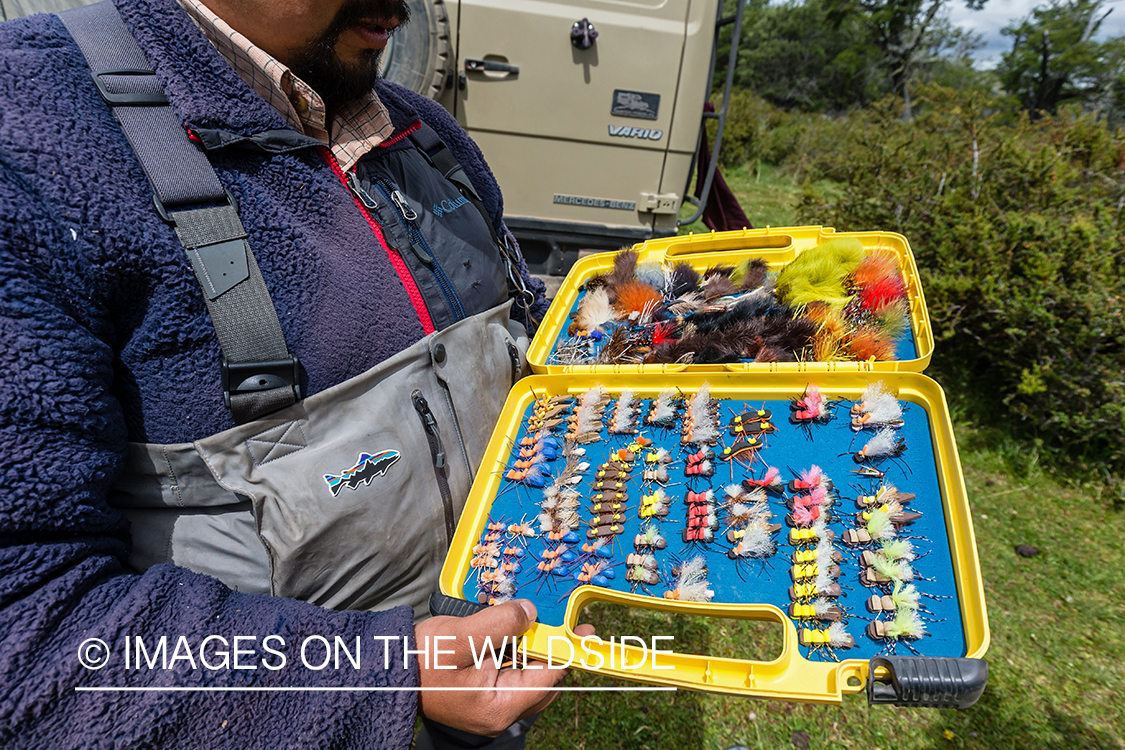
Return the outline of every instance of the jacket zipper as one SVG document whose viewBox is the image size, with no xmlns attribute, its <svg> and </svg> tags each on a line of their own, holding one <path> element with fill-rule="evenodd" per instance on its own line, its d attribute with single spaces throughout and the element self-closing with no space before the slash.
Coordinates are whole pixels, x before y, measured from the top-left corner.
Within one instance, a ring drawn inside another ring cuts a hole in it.
<svg viewBox="0 0 1125 750">
<path fill-rule="evenodd" d="M 368 208 L 367 202 L 374 203 L 369 195 L 364 193 L 365 198 L 358 195 L 350 184 L 347 176 L 330 150 L 323 146 L 318 149 L 337 177 L 352 196 L 357 206 L 368 223 L 380 244 L 385 250 L 392 265 L 395 269 L 413 305 L 425 335 L 432 333 L 436 330 L 422 294 L 410 273 L 409 269 L 398 250 L 392 247 Z"/>
<path fill-rule="evenodd" d="M 359 199 L 363 206 L 370 211 L 378 209 L 378 203 L 363 188 L 361 182 L 355 172 L 353 171 L 346 173 L 346 184 L 355 197 Z"/>
<path fill-rule="evenodd" d="M 411 395 L 412 402 L 421 419 L 433 460 L 435 478 L 442 496 L 448 545 L 451 547 L 454 533 L 454 512 L 453 501 L 446 470 L 445 454 L 437 424 L 428 403 L 420 390 L 414 390 Z"/>
<path fill-rule="evenodd" d="M 416 223 L 418 215 L 409 205 L 404 195 L 394 184 L 379 175 L 372 178 L 373 183 L 388 202 L 394 206 L 409 235 L 411 248 L 414 253 L 430 271 L 438 283 L 456 321 L 460 321 L 466 317 L 463 306 L 452 283 Z"/>
</svg>

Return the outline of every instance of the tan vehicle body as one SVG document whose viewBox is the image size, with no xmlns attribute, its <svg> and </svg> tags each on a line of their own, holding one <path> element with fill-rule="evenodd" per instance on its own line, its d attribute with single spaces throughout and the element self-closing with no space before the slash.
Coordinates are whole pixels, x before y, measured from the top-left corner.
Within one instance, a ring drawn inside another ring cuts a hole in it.
<svg viewBox="0 0 1125 750">
<path fill-rule="evenodd" d="M 719 0 L 409 0 L 413 21 L 396 35 L 386 53 L 385 76 L 437 100 L 454 115 L 482 149 L 504 192 L 506 218 L 535 271 L 561 273 L 575 261 L 579 248 L 611 249 L 653 237 L 673 235 L 699 143 L 704 100 L 708 93 Z M 93 0 L 0 0 L 4 18 L 83 5 Z M 575 39 L 584 21 L 593 25 L 597 37 Z"/>
<path fill-rule="evenodd" d="M 673 234 L 698 145 L 704 101 L 708 90 L 718 0 L 573 0 L 569 2 L 542 2 L 538 0 L 461 0 L 449 3 L 450 27 L 457 30 L 453 72 L 437 97 L 479 144 L 504 190 L 506 218 L 533 264 L 545 264 L 544 271 L 557 271 L 573 262 L 578 247 L 611 248 L 656 236 Z M 571 40 L 572 26 L 586 17 L 599 33 L 589 49 L 579 49 Z M 472 59 L 517 66 L 518 72 L 473 71 Z M 544 259 L 553 241 L 555 254 Z"/>
</svg>

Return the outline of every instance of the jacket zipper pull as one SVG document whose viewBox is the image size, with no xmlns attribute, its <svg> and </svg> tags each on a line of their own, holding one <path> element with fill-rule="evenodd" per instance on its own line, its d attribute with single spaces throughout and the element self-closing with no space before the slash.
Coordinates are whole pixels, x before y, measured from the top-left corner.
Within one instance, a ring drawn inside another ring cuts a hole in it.
<svg viewBox="0 0 1125 750">
<path fill-rule="evenodd" d="M 378 203 L 364 190 L 358 177 L 354 171 L 347 174 L 347 183 L 348 187 L 351 191 L 367 209 L 374 210 L 378 208 Z"/>
<path fill-rule="evenodd" d="M 384 192 L 389 194 L 392 202 L 403 217 L 408 223 L 408 229 L 413 228 L 416 232 L 416 227 L 413 227 L 413 223 L 418 217 L 417 213 L 411 208 L 405 197 L 398 188 L 390 184 L 380 181 L 379 185 Z M 420 261 L 428 267 L 433 265 L 433 258 L 427 250 L 417 240 L 413 238 L 414 232 L 407 231 L 411 235 L 410 244 L 411 250 Z"/>
<path fill-rule="evenodd" d="M 412 250 L 419 260 L 427 266 L 431 266 L 433 262 L 433 258 L 422 245 L 415 241 L 411 241 L 410 245 Z"/>
<path fill-rule="evenodd" d="M 411 208 L 404 195 L 399 189 L 395 188 L 390 193 L 391 199 L 404 218 L 411 226 L 411 247 L 416 256 L 427 266 L 431 266 L 433 262 L 432 256 L 416 237 L 421 235 L 414 223 L 418 217 L 417 213 Z"/>
<path fill-rule="evenodd" d="M 391 199 L 407 221 L 414 222 L 418 217 L 417 213 L 411 208 L 405 197 L 400 190 L 396 189 L 391 192 Z"/>
</svg>

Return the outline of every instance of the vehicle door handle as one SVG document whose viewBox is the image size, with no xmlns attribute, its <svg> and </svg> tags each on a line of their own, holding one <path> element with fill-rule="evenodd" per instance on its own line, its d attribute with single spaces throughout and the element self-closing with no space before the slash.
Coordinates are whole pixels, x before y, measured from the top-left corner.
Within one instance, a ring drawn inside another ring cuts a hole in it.
<svg viewBox="0 0 1125 750">
<path fill-rule="evenodd" d="M 468 72 L 500 72 L 514 74 L 519 74 L 519 67 L 511 65 L 488 60 L 465 58 L 465 70 Z"/>
</svg>

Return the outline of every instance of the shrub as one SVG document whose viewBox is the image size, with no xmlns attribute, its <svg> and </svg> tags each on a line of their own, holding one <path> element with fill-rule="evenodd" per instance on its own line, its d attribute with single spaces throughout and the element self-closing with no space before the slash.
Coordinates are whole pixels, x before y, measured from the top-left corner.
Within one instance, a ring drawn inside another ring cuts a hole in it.
<svg viewBox="0 0 1125 750">
<path fill-rule="evenodd" d="M 779 109 L 753 92 L 735 89 L 732 95 L 720 160 L 724 169 L 758 161 L 789 167 L 803 179 L 819 180 L 828 165 L 836 163 L 841 156 L 838 152 L 849 124 L 848 120 L 817 113 L 792 112 Z M 709 136 L 713 144 L 716 125 L 713 120 L 709 125 Z M 711 99 L 717 108 L 721 103 L 721 94 Z"/>
<path fill-rule="evenodd" d="M 762 158 L 765 134 L 780 125 L 786 117 L 785 113 L 749 91 L 735 89 L 732 93 L 728 116 L 725 128 L 720 163 L 724 167 L 736 167 Z M 717 125 L 715 121 L 710 121 L 708 129 L 710 142 L 714 142 Z M 721 93 L 711 99 L 717 108 L 721 105 Z"/>
<path fill-rule="evenodd" d="M 823 172 L 845 184 L 840 198 L 830 201 L 807 189 L 798 210 L 802 221 L 836 226 L 840 231 L 878 229 L 900 232 L 909 238 L 918 262 L 937 342 L 931 371 L 961 408 L 1008 425 L 1014 434 L 1034 443 L 1050 459 L 1090 473 L 1125 475 L 1125 232 L 1122 209 L 1125 204 L 1125 141 L 1098 119 L 1072 111 L 1033 123 L 1009 109 L 1006 100 L 930 86 L 919 91 L 922 113 L 912 122 L 903 122 L 894 99 L 850 115 L 848 133 L 824 161 Z"/>
</svg>

